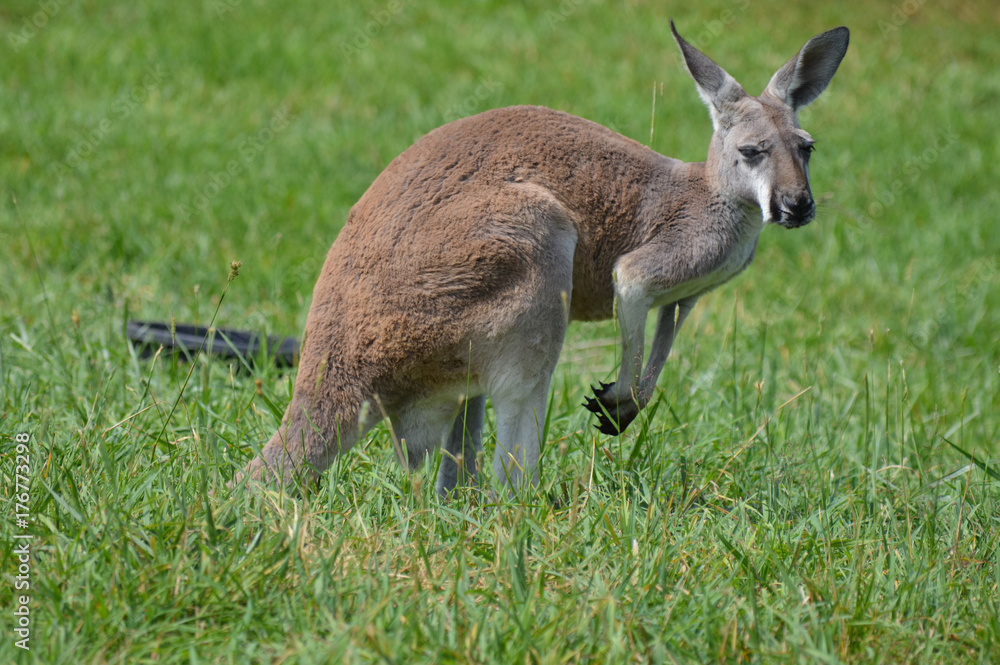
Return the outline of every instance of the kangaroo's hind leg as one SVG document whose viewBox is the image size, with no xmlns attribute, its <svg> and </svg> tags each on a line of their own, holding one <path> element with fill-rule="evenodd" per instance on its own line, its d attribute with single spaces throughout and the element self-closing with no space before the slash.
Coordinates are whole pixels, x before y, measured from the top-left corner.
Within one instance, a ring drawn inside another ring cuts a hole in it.
<svg viewBox="0 0 1000 665">
<path fill-rule="evenodd" d="M 444 499 L 457 487 L 475 485 L 477 481 L 477 470 L 476 466 L 478 454 L 482 451 L 482 432 L 485 416 L 485 395 L 481 395 L 465 400 L 461 406 L 457 416 L 445 442 L 436 485 L 438 493 Z"/>
<path fill-rule="evenodd" d="M 459 406 L 459 402 L 439 397 L 438 399 L 432 399 L 390 410 L 389 419 L 392 424 L 394 433 L 402 446 L 406 465 L 411 472 L 420 468 L 428 454 L 443 443 Z"/>
<path fill-rule="evenodd" d="M 525 377 L 524 387 L 520 393 L 508 392 L 493 395 L 493 402 L 497 425 L 497 438 L 493 468 L 497 484 L 507 488 L 509 496 L 529 487 L 537 487 L 539 480 L 539 464 L 546 413 L 548 390 L 553 367 L 537 370 L 533 377 Z"/>
<path fill-rule="evenodd" d="M 525 305 L 516 320 L 502 334 L 493 340 L 492 359 L 483 384 L 491 397 L 497 424 L 497 441 L 493 467 L 496 482 L 512 495 L 528 486 L 537 487 L 539 480 L 539 464 L 550 382 L 558 359 L 568 323 L 572 283 L 573 258 L 576 244 L 576 232 L 570 224 L 559 225 L 558 217 L 546 228 L 549 232 L 533 274 L 524 283 L 522 301 Z"/>
</svg>

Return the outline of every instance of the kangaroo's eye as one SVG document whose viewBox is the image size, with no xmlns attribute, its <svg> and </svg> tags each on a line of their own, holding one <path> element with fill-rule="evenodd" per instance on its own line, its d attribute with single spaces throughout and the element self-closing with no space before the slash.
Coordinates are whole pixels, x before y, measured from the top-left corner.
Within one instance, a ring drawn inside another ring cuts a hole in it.
<svg viewBox="0 0 1000 665">
<path fill-rule="evenodd" d="M 758 147 L 752 146 L 746 146 L 738 148 L 738 150 L 742 156 L 748 160 L 753 160 L 761 156 L 762 152 Z"/>
<path fill-rule="evenodd" d="M 808 158 L 816 149 L 814 144 L 804 144 L 801 148 L 802 153 Z"/>
</svg>

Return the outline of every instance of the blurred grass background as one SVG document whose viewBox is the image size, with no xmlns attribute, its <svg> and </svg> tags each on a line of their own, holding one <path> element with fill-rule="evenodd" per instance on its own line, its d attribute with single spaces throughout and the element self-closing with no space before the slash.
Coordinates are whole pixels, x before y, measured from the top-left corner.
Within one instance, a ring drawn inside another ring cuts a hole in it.
<svg viewBox="0 0 1000 665">
<path fill-rule="evenodd" d="M 272 3 L 250 0 L 135 3 L 7 0 L 0 9 L 0 358 L 4 492 L 14 493 L 8 442 L 17 431 L 32 431 L 38 471 L 31 499 L 37 522 L 36 662 L 230 662 L 247 654 L 257 662 L 326 662 L 325 658 L 555 662 L 628 658 L 738 661 L 770 658 L 838 662 L 987 662 L 999 658 L 997 480 L 974 463 L 1000 455 L 1000 248 L 997 111 L 1000 107 L 1000 9 L 994 3 L 937 1 L 806 3 L 724 0 L 692 4 L 642 2 Z M 185 389 L 187 366 L 138 360 L 121 337 L 124 317 L 208 323 L 234 258 L 244 265 L 222 303 L 216 324 L 300 335 L 321 261 L 352 205 L 389 161 L 426 132 L 453 118 L 511 104 L 542 104 L 589 118 L 676 158 L 703 160 L 712 126 L 669 36 L 670 15 L 682 33 L 754 93 L 810 36 L 840 24 L 852 28 L 851 48 L 831 86 L 799 119 L 818 141 L 811 177 L 820 209 L 816 222 L 795 232 L 766 229 L 752 268 L 702 301 L 682 333 L 662 378 L 663 400 L 647 427 L 613 442 L 595 434 L 579 405 L 588 384 L 614 374 L 617 336 L 611 324 L 573 325 L 554 388 L 544 492 L 565 494 L 564 507 L 538 506 L 483 516 L 467 505 L 443 507 L 394 466 L 385 430 L 328 475 L 318 496 L 301 504 L 259 502 L 251 497 L 210 498 L 268 435 L 288 398 L 288 377 L 266 368 L 249 377 L 217 363 L 201 363 Z M 8 552 L 0 558 L 5 600 L 14 566 Z"/>
</svg>

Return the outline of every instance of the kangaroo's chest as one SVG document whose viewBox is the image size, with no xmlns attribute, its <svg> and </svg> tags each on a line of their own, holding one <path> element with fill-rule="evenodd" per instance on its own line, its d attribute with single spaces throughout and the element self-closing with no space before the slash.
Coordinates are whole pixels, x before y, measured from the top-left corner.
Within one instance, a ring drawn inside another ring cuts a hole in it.
<svg viewBox="0 0 1000 665">
<path fill-rule="evenodd" d="M 734 247 L 726 255 L 720 266 L 706 276 L 704 283 L 707 290 L 717 287 L 734 277 L 748 267 L 754 259 L 758 238 L 756 234 L 744 240 Z"/>
</svg>

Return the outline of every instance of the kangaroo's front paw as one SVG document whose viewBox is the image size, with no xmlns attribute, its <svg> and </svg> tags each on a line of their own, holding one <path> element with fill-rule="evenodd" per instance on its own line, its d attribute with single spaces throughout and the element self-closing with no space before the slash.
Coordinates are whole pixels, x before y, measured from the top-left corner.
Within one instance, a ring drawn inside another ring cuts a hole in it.
<svg viewBox="0 0 1000 665">
<path fill-rule="evenodd" d="M 615 383 L 607 384 L 601 382 L 600 388 L 592 387 L 595 397 L 587 398 L 583 406 L 597 416 L 598 420 L 597 429 L 601 432 L 608 435 L 616 435 L 621 434 L 639 413 L 640 408 L 633 398 L 620 399 L 613 389 Z"/>
</svg>

